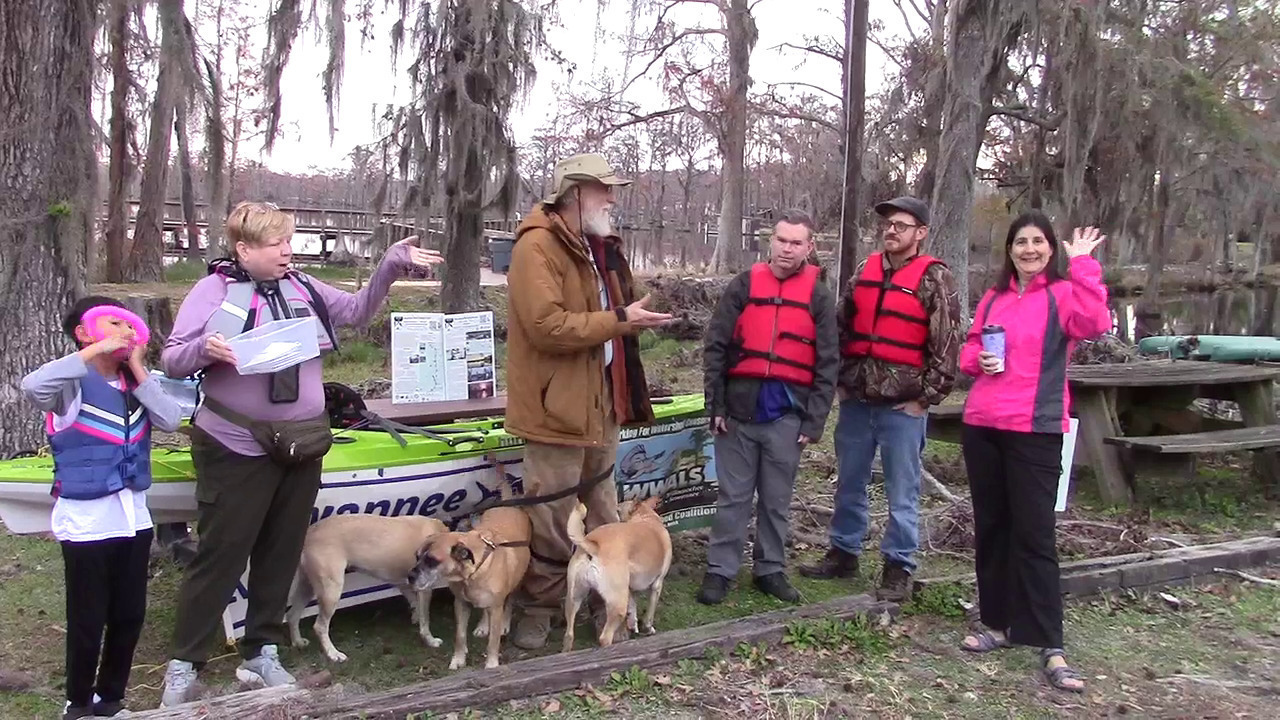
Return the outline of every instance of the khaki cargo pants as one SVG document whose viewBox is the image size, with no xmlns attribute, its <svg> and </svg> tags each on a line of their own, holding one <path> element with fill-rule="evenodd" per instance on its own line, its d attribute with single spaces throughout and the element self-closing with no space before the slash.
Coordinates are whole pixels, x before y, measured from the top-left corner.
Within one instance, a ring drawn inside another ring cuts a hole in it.
<svg viewBox="0 0 1280 720">
<path fill-rule="evenodd" d="M 567 535 L 567 520 L 577 503 L 582 502 L 587 508 L 585 526 L 587 533 L 604 524 L 618 521 L 617 489 L 612 471 L 607 477 L 577 495 L 546 503 L 526 507 L 532 524 L 531 559 L 521 590 L 521 603 L 526 614 L 556 617 L 563 613 L 567 565 L 574 548 Z M 527 494 L 546 495 L 578 485 L 583 479 L 592 478 L 608 470 L 616 461 L 618 429 L 611 409 L 605 418 L 604 443 L 598 447 L 579 447 L 527 442 L 524 449 L 523 465 L 523 485 Z"/>
</svg>

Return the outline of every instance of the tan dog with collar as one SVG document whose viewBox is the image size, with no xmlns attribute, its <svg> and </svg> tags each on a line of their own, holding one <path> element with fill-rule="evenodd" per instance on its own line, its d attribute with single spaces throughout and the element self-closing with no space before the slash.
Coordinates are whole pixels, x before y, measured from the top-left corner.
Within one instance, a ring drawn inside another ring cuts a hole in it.
<svg viewBox="0 0 1280 720">
<path fill-rule="evenodd" d="M 300 648 L 310 643 L 300 635 L 299 621 L 307 605 L 314 596 L 318 600 L 319 611 L 314 624 L 314 631 L 327 658 L 333 662 L 344 662 L 348 657 L 335 647 L 329 635 L 329 625 L 343 592 L 346 570 L 351 567 L 396 586 L 408 600 L 421 637 L 429 647 L 439 647 L 443 642 L 432 635 L 429 626 L 429 609 L 433 589 L 429 586 L 411 590 L 409 575 L 417 560 L 417 550 L 431 537 L 449 530 L 440 520 L 414 515 L 390 517 L 368 514 L 333 515 L 314 524 L 308 531 L 297 572 L 293 583 L 287 620 L 293 645 Z"/>
<path fill-rule="evenodd" d="M 614 635 L 625 617 L 629 631 L 637 632 L 637 615 L 633 592 L 649 591 L 649 598 L 645 617 L 644 634 L 654 634 L 653 621 L 665 578 L 672 561 L 672 547 L 669 532 L 655 508 L 662 498 L 656 495 L 633 505 L 626 521 L 597 526 L 591 533 L 584 533 L 585 506 L 580 503 L 571 514 L 567 526 L 568 535 L 576 548 L 568 566 L 565 605 L 566 626 L 562 651 L 570 651 L 573 647 L 575 618 L 581 604 L 593 589 L 605 602 L 606 619 L 598 638 L 601 647 L 612 645 Z"/>
<path fill-rule="evenodd" d="M 445 533 L 428 538 L 418 551 L 416 563 L 409 575 L 413 588 L 430 588 L 440 580 L 447 580 L 455 600 L 455 646 L 449 669 L 456 670 L 466 665 L 468 630 L 472 605 L 483 609 L 485 616 L 475 630 L 476 637 L 488 637 L 486 668 L 498 667 L 501 637 L 509 630 L 513 594 L 521 584 L 530 560 L 529 543 L 532 531 L 531 523 L 525 511 L 517 507 L 496 507 L 485 510 L 470 531 Z M 495 463 L 501 482 L 502 498 L 506 499 L 508 492 L 505 473 L 500 463 Z"/>
</svg>

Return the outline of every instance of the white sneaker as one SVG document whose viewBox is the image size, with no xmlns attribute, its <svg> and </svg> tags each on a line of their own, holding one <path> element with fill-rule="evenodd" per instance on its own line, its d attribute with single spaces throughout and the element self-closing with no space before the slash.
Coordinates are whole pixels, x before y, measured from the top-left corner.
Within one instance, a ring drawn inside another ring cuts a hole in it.
<svg viewBox="0 0 1280 720">
<path fill-rule="evenodd" d="M 291 684 L 295 683 L 295 678 L 285 670 L 280 662 L 276 645 L 272 644 L 261 647 L 259 656 L 245 661 L 235 670 L 237 679 L 247 684 L 260 685 L 271 687 Z"/>
<path fill-rule="evenodd" d="M 182 704 L 195 698 L 197 673 L 192 663 L 174 659 L 169 662 L 165 676 L 164 687 L 161 702 L 161 707 L 169 707 Z"/>
</svg>

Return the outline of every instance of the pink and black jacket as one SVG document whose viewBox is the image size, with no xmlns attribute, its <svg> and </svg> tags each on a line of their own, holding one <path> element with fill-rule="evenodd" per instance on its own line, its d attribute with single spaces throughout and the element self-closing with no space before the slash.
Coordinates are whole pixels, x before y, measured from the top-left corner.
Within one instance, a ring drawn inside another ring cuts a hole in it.
<svg viewBox="0 0 1280 720">
<path fill-rule="evenodd" d="M 1042 272 L 1019 294 L 1016 278 L 1004 291 L 988 290 L 981 300 L 960 355 L 960 370 L 976 379 L 966 399 L 963 419 L 966 424 L 1018 432 L 1061 433 L 1067 432 L 1070 403 L 1066 369 L 1077 341 L 1095 338 L 1111 330 L 1112 321 L 1100 263 L 1089 255 L 1071 258 L 1067 278 L 1049 283 Z M 981 329 L 990 323 L 1003 326 L 1006 334 L 1005 371 L 995 375 L 984 374 L 977 359 L 982 349 Z"/>
</svg>

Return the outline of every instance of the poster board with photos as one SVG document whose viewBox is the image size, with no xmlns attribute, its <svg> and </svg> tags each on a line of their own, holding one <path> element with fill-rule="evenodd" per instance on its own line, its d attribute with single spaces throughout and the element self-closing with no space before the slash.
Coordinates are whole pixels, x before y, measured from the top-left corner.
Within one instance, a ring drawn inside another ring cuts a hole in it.
<svg viewBox="0 0 1280 720">
<path fill-rule="evenodd" d="M 473 399 L 492 397 L 496 392 L 495 348 L 492 311 L 455 314 L 433 313 L 392 313 L 391 318 L 392 403 L 396 404 Z"/>
</svg>

